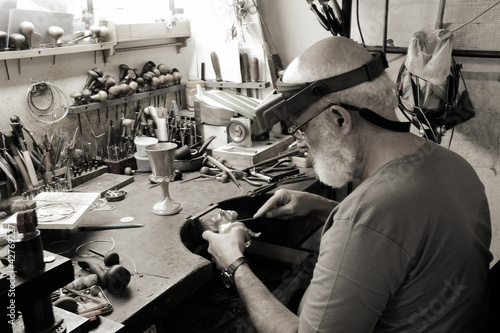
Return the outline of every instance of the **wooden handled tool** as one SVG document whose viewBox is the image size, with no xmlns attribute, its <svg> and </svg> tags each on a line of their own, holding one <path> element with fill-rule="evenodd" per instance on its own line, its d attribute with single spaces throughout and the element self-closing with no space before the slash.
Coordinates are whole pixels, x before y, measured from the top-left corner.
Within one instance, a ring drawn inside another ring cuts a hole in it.
<svg viewBox="0 0 500 333">
<path fill-rule="evenodd" d="M 259 62 L 257 57 L 252 57 L 250 60 L 250 67 L 251 81 L 254 82 L 258 82 L 259 80 Z"/>
<path fill-rule="evenodd" d="M 9 36 L 9 39 L 15 48 L 17 50 L 21 50 L 22 46 L 26 39 L 24 35 L 16 33 L 14 33 Z M 19 74 L 21 74 L 21 58 L 18 58 L 18 66 Z"/>
<path fill-rule="evenodd" d="M 34 25 L 30 22 L 29 21 L 25 21 L 20 23 L 20 27 L 19 27 L 21 34 L 25 36 L 25 40 L 27 48 L 30 49 L 32 48 L 33 36 L 34 31 L 35 29 Z"/>
<path fill-rule="evenodd" d="M 58 45 L 58 39 L 63 36 L 64 32 L 64 31 L 61 27 L 55 26 L 51 26 L 48 28 L 48 32 L 51 37 L 52 37 L 53 41 L 53 46 L 55 49 Z M 53 64 L 55 64 L 55 55 L 53 55 Z"/>
<path fill-rule="evenodd" d="M 247 53 L 243 53 L 241 56 L 242 68 L 242 76 L 243 82 L 250 82 L 251 77 L 250 74 L 250 65 L 249 58 Z"/>
<path fill-rule="evenodd" d="M 218 57 L 216 52 L 212 51 L 211 54 L 211 59 L 213 67 L 216 77 L 216 81 L 220 82 L 222 81 L 221 70 Z"/>
<path fill-rule="evenodd" d="M 7 47 L 6 42 L 8 34 L 4 31 L 0 31 L 0 51 L 5 51 Z M 7 64 L 7 60 L 4 60 L 4 63 L 8 80 L 10 80 L 10 76 Z"/>
</svg>

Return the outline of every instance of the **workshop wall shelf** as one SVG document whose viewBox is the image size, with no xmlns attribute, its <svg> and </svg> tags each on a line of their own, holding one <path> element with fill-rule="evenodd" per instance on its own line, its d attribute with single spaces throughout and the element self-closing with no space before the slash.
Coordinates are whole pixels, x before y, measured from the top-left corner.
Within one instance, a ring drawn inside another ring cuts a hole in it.
<svg viewBox="0 0 500 333">
<path fill-rule="evenodd" d="M 110 32 L 105 40 L 118 42 L 110 51 L 110 56 L 116 52 L 124 51 L 141 50 L 154 47 L 175 46 L 177 49 L 177 53 L 180 53 L 180 49 L 186 46 L 187 39 L 191 37 L 190 21 L 180 22 L 174 22 L 168 23 L 164 22 L 152 23 L 120 24 L 110 21 L 101 21 L 101 25 L 107 26 Z"/>
<path fill-rule="evenodd" d="M 131 102 L 151 98 L 157 96 L 164 95 L 175 92 L 185 90 L 186 85 L 182 83 L 172 86 L 133 94 L 133 95 L 110 99 L 103 102 L 95 102 L 86 104 L 69 106 L 68 114 L 79 114 L 85 112 L 104 109 L 108 107 L 120 105 Z"/>
<path fill-rule="evenodd" d="M 96 43 L 80 44 L 69 46 L 63 46 L 55 48 L 53 47 L 44 47 L 33 49 L 26 50 L 12 51 L 0 52 L 0 60 L 21 59 L 38 57 L 51 56 L 76 53 L 89 52 L 103 51 L 112 49 L 116 44 L 116 42 L 104 42 L 100 43 Z"/>
</svg>

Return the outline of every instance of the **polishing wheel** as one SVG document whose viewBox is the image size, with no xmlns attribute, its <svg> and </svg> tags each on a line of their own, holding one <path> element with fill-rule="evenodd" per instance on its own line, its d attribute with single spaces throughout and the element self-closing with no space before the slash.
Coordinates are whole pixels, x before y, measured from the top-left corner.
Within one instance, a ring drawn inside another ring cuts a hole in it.
<svg viewBox="0 0 500 333">
<path fill-rule="evenodd" d="M 237 120 L 232 120 L 227 126 L 227 134 L 231 140 L 232 141 L 238 143 L 240 143 L 244 141 L 250 133 L 249 132 L 246 126 L 241 121 Z"/>
</svg>

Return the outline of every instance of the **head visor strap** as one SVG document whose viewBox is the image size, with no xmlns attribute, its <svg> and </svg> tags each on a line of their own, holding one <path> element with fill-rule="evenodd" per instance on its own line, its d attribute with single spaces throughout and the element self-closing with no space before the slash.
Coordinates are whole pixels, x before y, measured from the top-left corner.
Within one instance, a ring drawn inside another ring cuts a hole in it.
<svg viewBox="0 0 500 333">
<path fill-rule="evenodd" d="M 383 73 L 388 64 L 384 53 L 372 53 L 373 57 L 370 61 L 362 66 L 348 72 L 329 78 L 308 83 L 288 84 L 282 82 L 281 77 L 277 82 L 278 91 L 259 105 L 255 111 L 256 117 L 256 132 L 262 133 L 271 128 L 275 124 L 286 119 L 293 114 L 302 110 L 325 95 L 350 88 L 365 82 L 373 80 Z"/>
</svg>

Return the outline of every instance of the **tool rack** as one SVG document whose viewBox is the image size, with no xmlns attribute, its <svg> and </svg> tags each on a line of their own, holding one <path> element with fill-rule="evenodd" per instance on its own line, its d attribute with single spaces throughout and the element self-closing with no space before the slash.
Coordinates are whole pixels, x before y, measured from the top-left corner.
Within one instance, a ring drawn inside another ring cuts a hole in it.
<svg viewBox="0 0 500 333">
<path fill-rule="evenodd" d="M 160 88 L 153 90 L 143 92 L 135 93 L 129 96 L 126 96 L 110 99 L 103 102 L 94 102 L 86 104 L 78 105 L 74 105 L 69 107 L 68 114 L 79 114 L 85 112 L 104 109 L 108 107 L 120 105 L 135 101 L 140 100 L 151 98 L 157 96 L 175 92 L 185 90 L 186 85 L 182 83 L 170 87 Z"/>
</svg>

